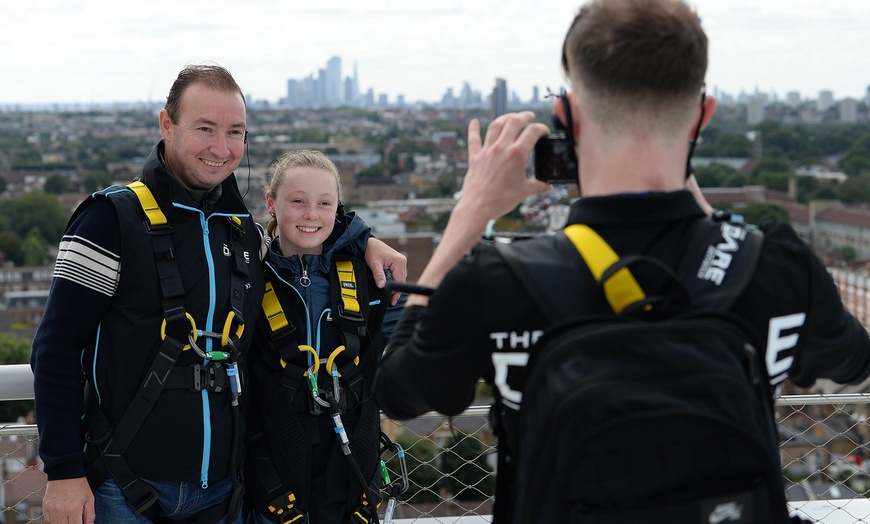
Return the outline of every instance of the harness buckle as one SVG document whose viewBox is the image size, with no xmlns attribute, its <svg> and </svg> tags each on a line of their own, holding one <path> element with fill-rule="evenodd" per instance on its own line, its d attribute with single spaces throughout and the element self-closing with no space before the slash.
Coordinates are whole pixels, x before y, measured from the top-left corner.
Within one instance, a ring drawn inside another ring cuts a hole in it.
<svg viewBox="0 0 870 524">
<path fill-rule="evenodd" d="M 147 220 L 143 221 L 143 222 L 147 232 L 151 235 L 166 235 L 174 233 L 174 229 L 169 223 L 157 224 L 152 224 Z"/>
<path fill-rule="evenodd" d="M 216 393 L 220 393 L 226 389 L 226 380 L 224 380 L 225 374 L 221 372 L 223 368 L 222 364 L 218 362 L 213 362 L 204 366 L 197 363 L 191 365 L 193 376 L 193 387 L 190 391 L 197 392 L 204 390 Z"/>
<path fill-rule="evenodd" d="M 268 505 L 268 510 L 274 515 L 280 518 L 281 524 L 287 524 L 295 522 L 301 518 L 304 523 L 304 515 L 299 509 L 295 507 L 296 501 L 295 493 L 288 491 L 272 500 Z"/>
<path fill-rule="evenodd" d="M 365 492 L 361 497 L 359 506 L 354 510 L 350 516 L 351 522 L 355 524 L 370 524 L 373 519 L 373 514 L 375 514 L 380 505 L 381 500 L 377 500 L 373 506 L 369 500 Z"/>
<path fill-rule="evenodd" d="M 143 493 L 143 497 L 135 501 L 133 501 L 128 498 L 126 502 L 135 515 L 139 515 L 144 512 L 156 502 L 158 501 L 159 496 L 156 490 L 148 484 L 144 482 L 138 482 L 147 490 Z"/>
<path fill-rule="evenodd" d="M 365 319 L 361 311 L 355 312 L 351 311 L 347 311 L 343 303 L 339 302 L 337 305 L 337 309 L 338 315 L 342 318 L 355 322 L 365 322 Z"/>
</svg>

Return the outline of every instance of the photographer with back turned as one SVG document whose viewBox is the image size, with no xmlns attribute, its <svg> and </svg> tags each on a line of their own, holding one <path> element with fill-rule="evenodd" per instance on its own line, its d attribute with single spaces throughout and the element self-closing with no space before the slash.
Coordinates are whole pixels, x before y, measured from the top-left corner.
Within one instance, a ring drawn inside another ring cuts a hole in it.
<svg viewBox="0 0 870 524">
<path fill-rule="evenodd" d="M 569 28 L 562 48 L 562 62 L 571 90 L 555 102 L 555 113 L 573 143 L 582 198 L 572 204 L 565 232 L 513 243 L 509 248 L 529 274 L 536 275 L 541 289 L 527 290 L 495 246 L 478 242 L 489 220 L 511 211 L 525 197 L 548 190 L 546 183 L 524 177 L 533 146 L 550 131 L 528 112 L 503 115 L 490 124 L 483 142 L 476 119 L 469 124 L 469 169 L 440 244 L 416 283 L 435 289 L 431 296 L 411 295 L 377 373 L 375 389 L 379 406 L 391 418 L 409 419 L 431 410 L 455 416 L 471 404 L 480 378 L 494 386 L 501 429 L 498 452 L 520 432 L 519 416 L 529 394 L 525 381 L 536 340 L 554 323 L 539 303 L 551 302 L 561 319 L 584 314 L 612 314 L 612 303 L 596 290 L 596 274 L 571 244 L 558 240 L 570 230 L 585 229 L 597 245 L 606 245 L 621 258 L 639 255 L 675 272 L 696 249 L 692 233 L 699 224 L 714 223 L 687 166 L 693 140 L 715 112 L 716 101 L 703 93 L 707 62 L 707 38 L 696 13 L 680 0 L 594 0 L 583 6 Z M 826 268 L 787 224 L 772 221 L 759 226 L 764 238 L 754 270 L 742 254 L 714 252 L 704 277 L 746 278 L 742 291 L 732 298 L 726 311 L 741 321 L 758 342 L 760 380 L 770 397 L 787 377 L 798 386 L 808 386 L 821 377 L 841 383 L 858 383 L 870 375 L 870 342 L 862 325 L 845 310 Z M 752 508 L 742 503 L 715 504 L 701 520 L 753 522 L 753 513 L 770 512 L 768 522 L 787 521 L 784 497 L 780 507 Z M 504 487 L 500 477 L 509 477 L 515 464 L 498 471 L 495 523 L 521 522 L 515 507 L 529 494 Z M 649 264 L 630 268 L 642 296 L 666 296 L 672 284 L 661 268 Z M 612 508 L 566 507 L 581 522 L 622 522 L 617 518 L 600 517 Z M 624 485 L 617 499 L 630 504 L 638 490 L 656 490 L 655 484 Z M 743 241 L 722 237 L 723 246 L 743 249 Z M 639 456 L 647 435 L 633 434 Z M 721 403 L 739 407 L 740 401 L 724 394 Z M 666 490 L 659 497 L 662 503 L 679 494 Z M 782 489 L 781 474 L 770 490 Z M 728 273 L 725 254 L 735 262 Z M 578 246 L 583 250 L 592 243 L 583 239 Z"/>
</svg>

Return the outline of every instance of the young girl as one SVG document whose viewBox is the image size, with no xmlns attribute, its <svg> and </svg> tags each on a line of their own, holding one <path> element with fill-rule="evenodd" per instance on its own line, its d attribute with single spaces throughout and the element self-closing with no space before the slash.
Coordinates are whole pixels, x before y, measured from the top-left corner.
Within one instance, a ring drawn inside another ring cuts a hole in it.
<svg viewBox="0 0 870 524">
<path fill-rule="evenodd" d="M 379 411 L 370 394 L 373 373 L 384 347 L 383 318 L 390 301 L 388 291 L 378 289 L 363 259 L 369 228 L 342 210 L 340 179 L 335 165 L 319 151 L 299 150 L 283 154 L 272 167 L 272 180 L 265 190 L 267 207 L 272 218 L 266 229 L 271 244 L 263 263 L 268 285 L 251 355 L 250 370 L 253 392 L 248 417 L 248 453 L 246 467 L 249 523 L 284 522 L 323 524 L 350 522 L 356 512 L 367 522 L 376 509 L 379 438 Z"/>
</svg>

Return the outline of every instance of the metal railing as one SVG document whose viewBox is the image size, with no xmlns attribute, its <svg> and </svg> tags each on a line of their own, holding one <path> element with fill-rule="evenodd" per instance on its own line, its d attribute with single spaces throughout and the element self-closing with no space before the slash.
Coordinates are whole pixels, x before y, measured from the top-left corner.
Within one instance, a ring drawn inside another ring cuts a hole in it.
<svg viewBox="0 0 870 524">
<path fill-rule="evenodd" d="M 452 419 L 433 412 L 402 423 L 383 418 L 382 429 L 404 449 L 409 476 L 408 490 L 400 496 L 394 515 L 395 522 L 469 524 L 490 522 L 495 484 L 495 440 L 488 425 L 489 405 L 477 405 Z M 835 395 L 789 395 L 777 399 L 776 409 L 781 436 L 781 456 L 792 509 L 808 508 L 818 500 L 834 499 L 825 515 L 842 514 L 846 518 L 835 522 L 870 522 L 867 497 L 870 492 L 870 457 L 866 444 L 870 435 L 870 394 L 839 394 Z M 34 424 L 14 423 L 0 426 L 0 521 L 4 524 L 41 522 L 41 502 L 46 481 L 36 452 L 37 432 Z M 0 400 L 32 398 L 32 387 L 23 379 L 11 375 L 29 375 L 29 367 L 0 366 Z M 397 457 L 389 452 L 384 458 L 393 481 L 400 473 Z M 817 522 L 829 522 L 823 518 L 814 517 Z"/>
</svg>

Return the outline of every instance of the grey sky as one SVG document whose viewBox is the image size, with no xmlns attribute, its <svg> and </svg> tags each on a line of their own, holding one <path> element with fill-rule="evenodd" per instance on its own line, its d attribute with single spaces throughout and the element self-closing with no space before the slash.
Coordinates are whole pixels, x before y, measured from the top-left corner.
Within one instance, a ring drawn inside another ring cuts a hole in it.
<svg viewBox="0 0 870 524">
<path fill-rule="evenodd" d="M 293 0 L 136 0 L 124 2 L 105 0 L 34 0 L 30 2 L 4 2 L 0 38 L 0 103 L 98 102 L 163 100 L 175 75 L 187 62 L 215 61 L 231 70 L 245 91 L 258 99 L 276 101 L 284 94 L 287 79 L 316 74 L 332 55 L 342 56 L 344 75 L 350 75 L 356 62 L 361 88 L 388 94 L 391 101 L 401 92 L 409 100 L 438 101 L 449 86 L 458 91 L 466 80 L 475 89 L 488 94 L 497 76 L 507 79 L 509 89 L 525 99 L 531 96 L 532 86 L 557 88 L 565 84 L 559 65 L 561 38 L 581 3 L 574 0 L 442 0 L 422 2 L 414 0 L 324 0 L 316 3 Z M 820 89 L 832 89 L 836 98 L 862 98 L 870 81 L 870 55 L 866 51 L 866 26 L 870 19 L 870 2 L 847 0 L 692 0 L 712 41 L 708 85 L 736 95 L 741 91 L 800 91 L 804 97 L 815 97 Z"/>
</svg>

